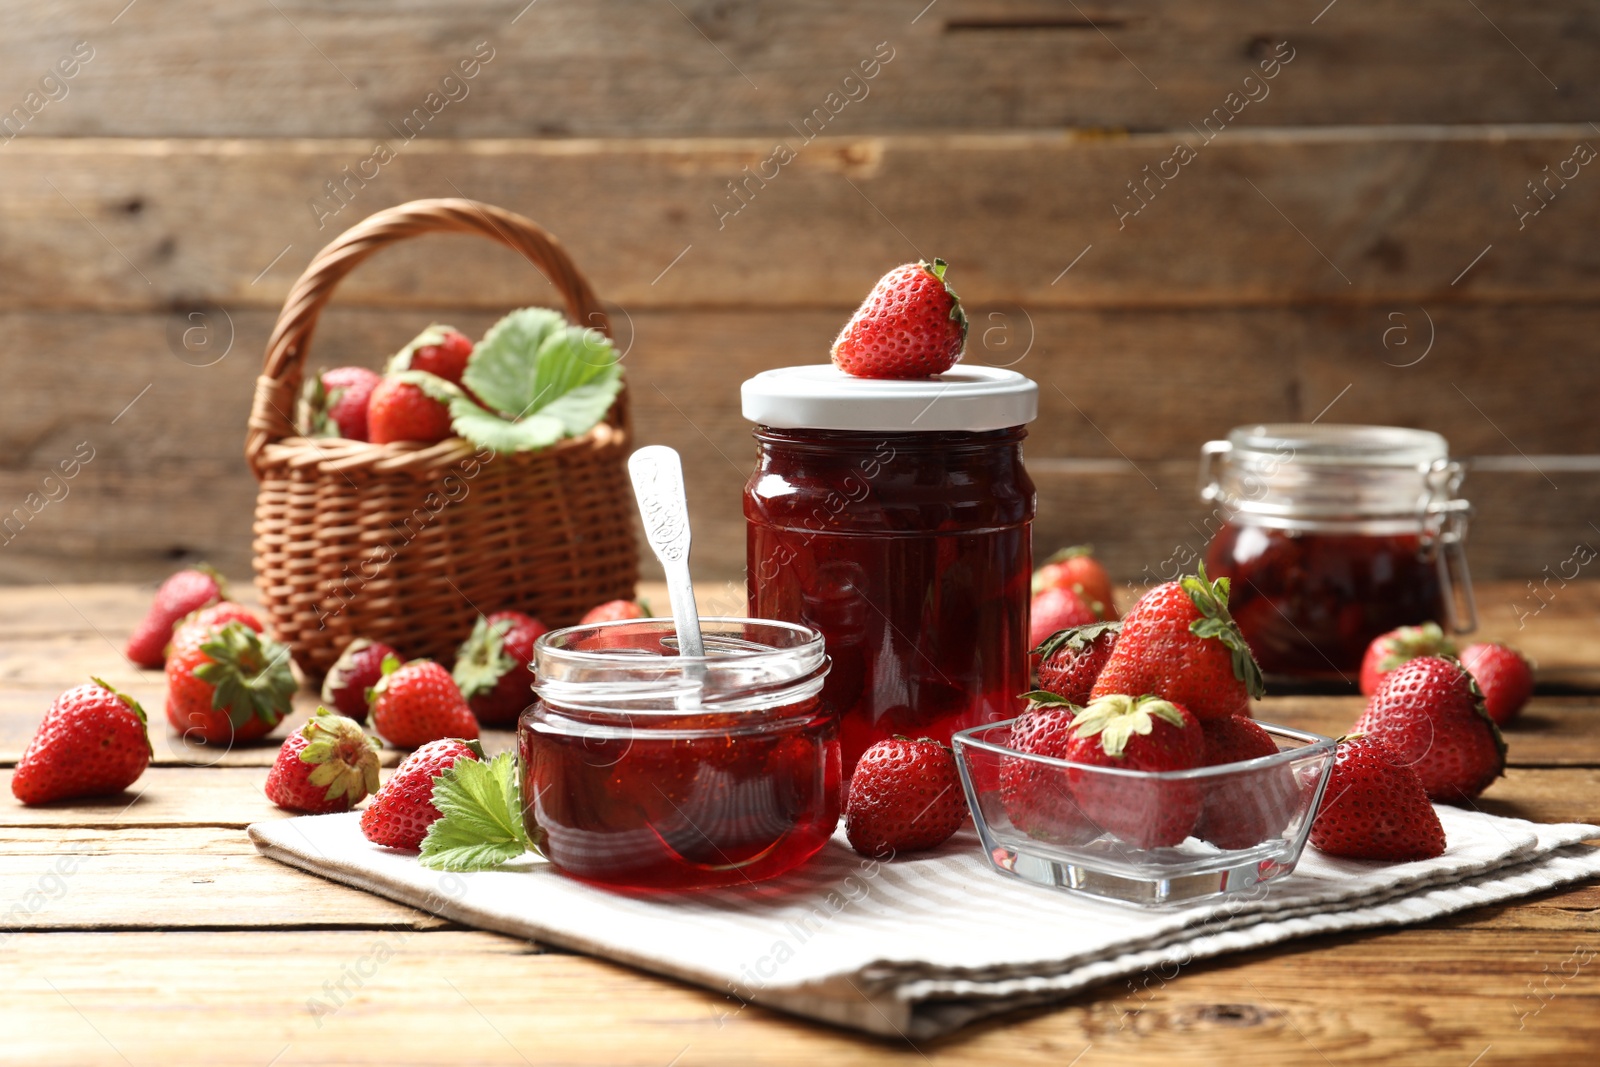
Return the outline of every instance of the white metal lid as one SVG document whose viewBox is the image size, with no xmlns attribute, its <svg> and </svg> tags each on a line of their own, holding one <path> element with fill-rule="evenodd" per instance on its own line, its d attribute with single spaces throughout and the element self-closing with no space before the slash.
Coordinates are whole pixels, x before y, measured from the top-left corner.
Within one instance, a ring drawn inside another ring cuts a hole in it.
<svg viewBox="0 0 1600 1067">
<path fill-rule="evenodd" d="M 742 415 L 757 424 L 776 428 L 916 432 L 997 430 L 1025 424 L 1037 418 L 1038 384 L 1010 369 L 960 364 L 941 375 L 920 379 L 875 379 L 850 376 L 830 363 L 787 367 L 766 371 L 742 383 Z"/>
</svg>

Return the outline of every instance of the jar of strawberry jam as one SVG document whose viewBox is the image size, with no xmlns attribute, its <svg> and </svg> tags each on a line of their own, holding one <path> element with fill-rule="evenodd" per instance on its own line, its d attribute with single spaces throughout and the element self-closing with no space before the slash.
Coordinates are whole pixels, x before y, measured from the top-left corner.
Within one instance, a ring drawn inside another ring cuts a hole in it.
<svg viewBox="0 0 1600 1067">
<path fill-rule="evenodd" d="M 1372 638 L 1399 626 L 1435 621 L 1462 633 L 1476 627 L 1476 614 L 1464 548 L 1470 505 L 1458 495 L 1463 475 L 1461 464 L 1449 460 L 1447 441 L 1437 433 L 1407 428 L 1349 425 L 1279 424 L 1235 428 L 1226 439 L 1203 446 L 1199 494 L 1216 505 L 1207 527 L 1216 531 L 1205 558 L 1211 576 L 1231 578 L 1230 608 L 1264 672 L 1282 677 L 1352 679 Z"/>
<path fill-rule="evenodd" d="M 680 657 L 672 619 L 647 619 L 575 626 L 545 634 L 534 644 L 538 699 L 522 716 L 519 729 L 524 819 L 532 843 L 556 868 L 571 876 L 606 886 L 638 890 L 684 890 L 760 881 L 793 869 L 820 850 L 836 829 L 840 810 L 840 758 L 836 718 L 821 708 L 819 697 L 829 666 L 821 635 L 806 627 L 764 620 L 707 617 L 701 620 L 705 656 Z"/>
<path fill-rule="evenodd" d="M 1017 715 L 1030 676 L 1027 649 L 1034 487 L 1022 463 L 1025 426 L 1037 416 L 1037 385 L 1013 370 L 961 365 L 940 376 L 916 381 L 852 378 L 828 364 L 770 370 L 743 383 L 743 413 L 756 424 L 757 465 L 745 488 L 748 605 L 751 616 L 788 620 L 822 632 L 834 667 L 821 694 L 824 708 L 839 716 L 846 774 L 869 745 L 895 734 L 949 741 L 954 731 Z"/>
</svg>

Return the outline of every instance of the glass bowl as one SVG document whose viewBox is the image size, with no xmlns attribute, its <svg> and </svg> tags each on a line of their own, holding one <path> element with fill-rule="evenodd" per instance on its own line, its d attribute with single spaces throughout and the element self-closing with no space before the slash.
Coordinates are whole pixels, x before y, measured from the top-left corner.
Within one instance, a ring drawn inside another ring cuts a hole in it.
<svg viewBox="0 0 1600 1067">
<path fill-rule="evenodd" d="M 1009 747 L 1011 720 L 960 731 L 953 740 L 966 795 L 988 860 L 998 871 L 1045 886 L 1139 906 L 1168 906 L 1239 892 L 1288 874 L 1297 864 L 1333 763 L 1334 739 L 1261 722 L 1281 751 L 1257 759 L 1178 772 L 1147 772 L 1083 765 L 1017 751 Z"/>
</svg>

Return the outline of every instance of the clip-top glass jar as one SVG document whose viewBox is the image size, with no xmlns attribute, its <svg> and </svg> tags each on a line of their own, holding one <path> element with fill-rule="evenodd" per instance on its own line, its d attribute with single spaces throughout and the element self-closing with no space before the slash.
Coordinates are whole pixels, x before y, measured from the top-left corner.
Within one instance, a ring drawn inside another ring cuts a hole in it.
<svg viewBox="0 0 1600 1067">
<path fill-rule="evenodd" d="M 1199 495 L 1218 506 L 1212 515 L 1220 523 L 1206 555 L 1209 573 L 1231 578 L 1230 609 L 1266 674 L 1302 678 L 1349 678 L 1373 638 L 1396 627 L 1434 621 L 1463 633 L 1476 627 L 1476 615 L 1464 547 L 1470 504 L 1457 496 L 1463 476 L 1461 465 L 1449 459 L 1447 441 L 1437 433 L 1407 428 L 1350 425 L 1280 424 L 1235 428 L 1225 440 L 1203 446 Z"/>
<path fill-rule="evenodd" d="M 537 850 L 567 875 L 607 886 L 644 890 L 701 888 L 758 881 L 793 869 L 820 850 L 836 829 L 840 810 L 840 761 L 836 718 L 820 708 L 819 694 L 829 668 L 821 635 L 805 627 L 764 620 L 707 617 L 700 620 L 706 655 L 680 657 L 672 619 L 648 619 L 575 626 L 542 635 L 535 644 L 538 701 L 523 713 L 519 728 L 525 825 Z"/>
<path fill-rule="evenodd" d="M 822 694 L 824 706 L 840 716 L 845 773 L 871 744 L 896 734 L 949 741 L 955 731 L 1016 715 L 1029 681 L 1027 641 L 1034 487 L 1022 464 L 1022 440 L 1037 411 L 1037 385 L 1014 371 L 965 365 L 927 380 L 856 379 L 826 364 L 769 371 L 743 383 L 743 413 L 757 425 L 758 462 L 745 490 L 749 614 L 810 625 L 824 634 L 833 668 Z"/>
</svg>

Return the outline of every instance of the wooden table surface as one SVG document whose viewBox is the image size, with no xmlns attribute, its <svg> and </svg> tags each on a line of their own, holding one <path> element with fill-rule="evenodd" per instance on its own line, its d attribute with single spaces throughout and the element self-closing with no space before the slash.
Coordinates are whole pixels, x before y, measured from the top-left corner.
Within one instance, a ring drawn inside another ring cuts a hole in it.
<svg viewBox="0 0 1600 1067">
<path fill-rule="evenodd" d="M 990 1063 L 1436 1063 L 1454 1066 L 1587 1060 L 1600 1038 L 1600 886 L 1584 886 L 1407 929 L 1319 938 L 1105 986 L 1052 1009 L 1011 1016 L 926 1044 L 876 1040 L 794 1019 L 637 970 L 469 929 L 258 857 L 243 831 L 248 822 L 284 817 L 261 794 L 277 742 L 220 754 L 186 751 L 164 726 L 162 676 L 128 667 L 118 651 L 150 592 L 124 585 L 42 586 L 0 590 L 0 767 L 12 767 L 53 694 L 93 673 L 139 697 L 152 714 L 156 762 L 128 795 L 92 803 L 27 809 L 9 798 L 9 769 L 0 772 L 0 1061 L 100 1064 L 497 1063 L 714 1064 L 919 1062 Z M 1487 635 L 1516 642 L 1541 662 L 1542 691 L 1509 735 L 1511 769 L 1479 802 L 1484 811 L 1548 821 L 1600 819 L 1600 583 L 1562 588 L 1520 630 L 1509 606 L 1527 598 L 1520 585 L 1483 589 Z M 1260 717 L 1331 734 L 1355 720 L 1361 700 L 1351 696 L 1269 697 Z"/>
</svg>

